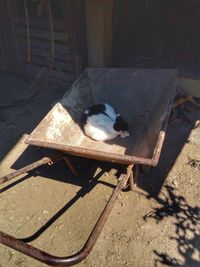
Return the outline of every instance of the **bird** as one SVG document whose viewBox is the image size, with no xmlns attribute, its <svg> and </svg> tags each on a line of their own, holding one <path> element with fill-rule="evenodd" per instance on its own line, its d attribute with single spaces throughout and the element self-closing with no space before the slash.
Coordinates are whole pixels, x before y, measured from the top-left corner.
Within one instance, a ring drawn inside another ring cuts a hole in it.
<svg viewBox="0 0 200 267">
<path fill-rule="evenodd" d="M 116 112 L 112 106 L 107 103 L 96 104 L 89 107 L 84 110 L 81 116 L 81 125 L 85 135 L 89 137 L 94 140 L 100 141 L 111 140 L 119 136 L 122 138 L 128 137 L 130 134 L 128 131 L 128 125 L 125 121 L 121 116 L 120 114 L 116 113 Z"/>
</svg>

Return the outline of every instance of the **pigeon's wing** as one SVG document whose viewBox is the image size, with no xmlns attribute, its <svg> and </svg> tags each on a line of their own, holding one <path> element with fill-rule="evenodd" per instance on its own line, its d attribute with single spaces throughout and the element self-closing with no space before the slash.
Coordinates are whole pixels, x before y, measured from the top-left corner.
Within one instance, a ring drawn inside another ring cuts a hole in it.
<svg viewBox="0 0 200 267">
<path fill-rule="evenodd" d="M 105 112 L 114 122 L 115 120 L 117 116 L 117 115 L 113 107 L 106 103 L 105 104 Z"/>
</svg>

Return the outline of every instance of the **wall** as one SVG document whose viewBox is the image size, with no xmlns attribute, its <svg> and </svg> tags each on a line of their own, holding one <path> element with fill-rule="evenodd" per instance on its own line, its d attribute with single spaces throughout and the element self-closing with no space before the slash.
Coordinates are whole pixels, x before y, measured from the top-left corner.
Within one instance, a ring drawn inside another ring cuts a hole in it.
<svg viewBox="0 0 200 267">
<path fill-rule="evenodd" d="M 113 0 L 86 0 L 86 22 L 87 36 L 88 58 L 88 65 L 91 67 L 105 67 L 111 65 L 112 51 L 112 16 Z"/>
</svg>

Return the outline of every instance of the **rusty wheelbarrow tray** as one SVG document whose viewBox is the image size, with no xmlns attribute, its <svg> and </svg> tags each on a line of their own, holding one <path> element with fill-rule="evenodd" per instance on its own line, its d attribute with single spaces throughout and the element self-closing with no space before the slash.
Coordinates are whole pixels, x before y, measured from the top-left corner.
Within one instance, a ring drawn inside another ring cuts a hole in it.
<svg viewBox="0 0 200 267">
<path fill-rule="evenodd" d="M 73 84 L 71 88 L 63 97 L 59 103 L 57 103 L 26 140 L 26 144 L 55 149 L 63 152 L 54 157 L 46 157 L 6 176 L 0 178 L 0 184 L 12 179 L 21 174 L 45 164 L 52 164 L 63 158 L 76 176 L 76 169 L 71 163 L 69 155 L 76 155 L 81 157 L 120 163 L 127 165 L 127 171 L 119 177 L 119 182 L 84 246 L 80 251 L 73 255 L 66 257 L 57 257 L 51 255 L 0 231 L 0 243 L 6 245 L 49 265 L 56 266 L 71 266 L 83 260 L 89 253 L 93 247 L 116 201 L 119 194 L 129 181 L 130 188 L 134 189 L 134 183 L 133 166 L 138 164 L 156 166 L 159 159 L 163 143 L 174 96 L 176 87 L 177 73 L 175 70 L 161 69 L 95 69 L 91 68 L 85 70 Z M 117 138 L 111 141 L 101 142 L 94 141 L 85 136 L 82 131 L 80 125 L 80 116 L 85 107 L 89 106 L 95 103 L 102 103 L 104 102 L 111 104 L 125 119 L 129 124 L 131 136 L 124 139 Z"/>
</svg>

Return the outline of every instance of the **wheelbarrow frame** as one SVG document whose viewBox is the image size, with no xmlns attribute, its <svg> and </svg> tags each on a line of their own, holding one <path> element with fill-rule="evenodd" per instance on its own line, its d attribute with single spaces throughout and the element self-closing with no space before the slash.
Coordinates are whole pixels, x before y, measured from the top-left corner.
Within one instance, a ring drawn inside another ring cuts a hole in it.
<svg viewBox="0 0 200 267">
<path fill-rule="evenodd" d="M 127 185 L 128 179 L 130 184 L 131 189 L 134 190 L 136 183 L 137 178 L 133 173 L 133 165 L 128 165 L 126 174 L 121 174 L 118 180 L 118 184 L 114 190 L 92 231 L 84 245 L 82 249 L 75 254 L 65 257 L 57 257 L 49 254 L 18 239 L 12 236 L 0 231 L 0 243 L 14 249 L 35 259 L 51 266 L 71 266 L 76 264 L 80 262 L 88 256 L 95 244 L 115 203 L 117 199 L 119 194 Z M 77 172 L 70 159 L 69 156 L 64 153 L 55 155 L 54 157 L 45 157 L 35 162 L 20 169 L 0 178 L 0 185 L 15 178 L 22 174 L 35 169 L 43 165 L 52 165 L 57 162 L 63 159 L 65 160 L 72 173 L 77 176 Z"/>
<path fill-rule="evenodd" d="M 70 150 L 61 144 L 50 144 L 50 148 L 61 151 L 63 153 L 58 154 L 54 157 L 45 157 L 12 173 L 0 178 L 0 184 L 7 182 L 24 173 L 26 173 L 43 165 L 51 165 L 62 159 L 64 159 L 73 174 L 76 176 L 78 175 L 76 168 L 72 163 L 69 155 L 73 155 L 100 160 L 116 162 L 127 165 L 127 169 L 126 173 L 120 175 L 117 186 L 115 188 L 97 222 L 82 249 L 75 254 L 65 257 L 58 257 L 51 255 L 20 240 L 3 232 L 0 232 L 0 243 L 12 248 L 46 264 L 53 266 L 71 266 L 77 264 L 87 257 L 94 246 L 116 201 L 120 192 L 129 185 L 133 192 L 136 188 L 138 172 L 138 165 L 145 165 L 156 166 L 158 162 L 163 144 L 170 113 L 175 92 L 175 89 L 168 101 L 167 108 L 158 137 L 152 158 L 144 158 L 124 155 L 123 157 L 114 154 L 101 152 L 100 151 L 96 152 L 89 150 L 70 147 Z M 34 144 L 34 140 L 28 139 L 32 141 L 28 144 L 45 147 L 49 147 L 49 144 L 42 143 L 38 142 Z"/>
</svg>

